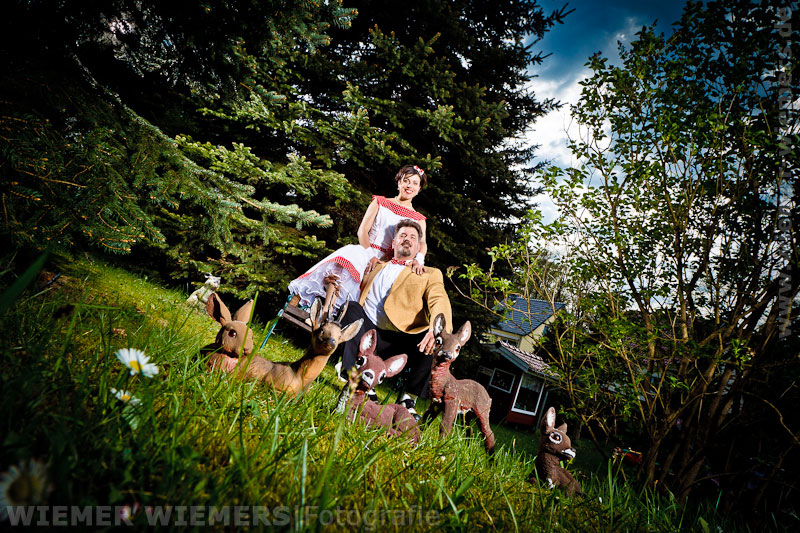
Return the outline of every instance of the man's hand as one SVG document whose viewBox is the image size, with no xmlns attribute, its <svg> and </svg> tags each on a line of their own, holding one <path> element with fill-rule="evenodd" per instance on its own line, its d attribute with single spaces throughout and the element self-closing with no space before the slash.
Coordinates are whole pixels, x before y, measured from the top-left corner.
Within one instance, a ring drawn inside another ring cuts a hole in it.
<svg viewBox="0 0 800 533">
<path fill-rule="evenodd" d="M 424 265 L 418 263 L 416 259 L 412 261 L 411 268 L 412 270 L 415 274 L 422 275 L 425 271 L 426 273 L 426 269 Z"/>
<path fill-rule="evenodd" d="M 365 276 L 373 270 L 375 266 L 379 261 L 379 257 L 372 257 L 369 262 L 365 269 L 363 274 Z"/>
<path fill-rule="evenodd" d="M 429 355 L 432 354 L 435 346 L 435 341 L 434 334 L 430 329 L 417 346 L 421 352 Z"/>
</svg>

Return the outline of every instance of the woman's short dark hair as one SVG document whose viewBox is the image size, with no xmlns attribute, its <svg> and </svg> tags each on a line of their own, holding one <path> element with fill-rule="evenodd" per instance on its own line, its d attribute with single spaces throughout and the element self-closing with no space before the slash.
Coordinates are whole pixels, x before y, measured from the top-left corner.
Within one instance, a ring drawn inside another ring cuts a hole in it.
<svg viewBox="0 0 800 533">
<path fill-rule="evenodd" d="M 405 177 L 411 175 L 416 175 L 420 177 L 420 184 L 422 189 L 427 183 L 427 175 L 419 166 L 407 164 L 400 168 L 395 177 L 395 182 L 398 183 Z"/>
</svg>

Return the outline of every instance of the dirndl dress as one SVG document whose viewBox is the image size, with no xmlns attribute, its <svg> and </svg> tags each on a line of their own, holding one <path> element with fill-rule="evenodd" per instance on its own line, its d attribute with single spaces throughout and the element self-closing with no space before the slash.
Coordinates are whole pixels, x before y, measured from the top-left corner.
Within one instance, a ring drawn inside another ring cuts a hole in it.
<svg viewBox="0 0 800 533">
<path fill-rule="evenodd" d="M 418 212 L 400 205 L 382 196 L 372 196 L 379 206 L 375 221 L 369 233 L 370 248 L 365 248 L 359 244 L 347 245 L 333 252 L 289 284 L 290 293 L 300 296 L 300 306 L 306 307 L 311 305 L 316 297 L 325 298 L 326 292 L 323 283 L 324 278 L 331 274 L 336 274 L 339 280 L 340 290 L 333 307 L 337 309 L 350 300 L 357 301 L 360 295 L 360 286 L 363 273 L 372 258 L 389 259 L 393 256 L 392 243 L 396 224 L 405 219 L 419 221 L 427 219 Z"/>
</svg>

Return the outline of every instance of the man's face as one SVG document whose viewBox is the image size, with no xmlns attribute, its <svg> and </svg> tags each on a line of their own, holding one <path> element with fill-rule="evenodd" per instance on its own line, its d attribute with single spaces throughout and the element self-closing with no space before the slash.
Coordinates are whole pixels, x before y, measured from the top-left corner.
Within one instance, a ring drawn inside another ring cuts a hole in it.
<svg viewBox="0 0 800 533">
<path fill-rule="evenodd" d="M 406 226 L 396 232 L 393 242 L 394 255 L 396 259 L 408 260 L 416 256 L 420 249 L 419 236 L 415 228 Z"/>
</svg>

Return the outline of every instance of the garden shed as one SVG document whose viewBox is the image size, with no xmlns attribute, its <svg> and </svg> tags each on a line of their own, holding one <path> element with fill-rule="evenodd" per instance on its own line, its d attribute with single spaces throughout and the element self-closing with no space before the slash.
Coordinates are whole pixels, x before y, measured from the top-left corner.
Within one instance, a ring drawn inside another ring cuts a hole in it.
<svg viewBox="0 0 800 533">
<path fill-rule="evenodd" d="M 534 351 L 537 339 L 547 333 L 548 326 L 554 319 L 555 313 L 564 308 L 566 304 L 559 302 L 551 303 L 545 300 L 526 298 L 516 295 L 509 295 L 500 305 L 505 318 L 487 331 L 491 343 L 497 340 L 505 340 L 510 344 L 528 352 Z"/>
<path fill-rule="evenodd" d="M 501 339 L 489 348 L 500 356 L 493 364 L 479 366 L 477 380 L 486 387 L 492 399 L 491 421 L 496 422 L 503 421 L 524 426 L 535 426 L 546 403 L 548 391 L 548 383 L 558 379 L 557 375 L 542 358 L 532 353 L 525 351 Z"/>
</svg>

